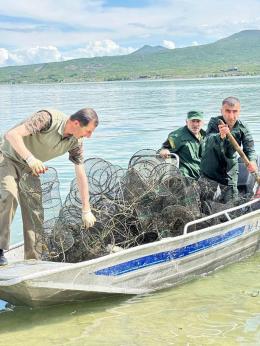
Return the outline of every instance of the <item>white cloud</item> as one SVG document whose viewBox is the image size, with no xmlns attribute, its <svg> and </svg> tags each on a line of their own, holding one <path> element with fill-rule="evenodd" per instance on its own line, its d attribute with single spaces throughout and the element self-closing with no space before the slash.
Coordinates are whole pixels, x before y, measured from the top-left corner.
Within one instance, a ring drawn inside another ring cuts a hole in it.
<svg viewBox="0 0 260 346">
<path fill-rule="evenodd" d="M 26 49 L 19 49 L 11 51 L 4 48 L 0 48 L 0 66 L 15 65 L 21 65 L 41 63 L 54 62 L 73 59 L 78 58 L 88 58 L 98 56 L 106 56 L 128 54 L 134 51 L 135 49 L 131 47 L 125 48 L 120 46 L 115 42 L 111 40 L 105 40 L 101 41 L 89 41 L 83 48 L 79 48 L 65 52 L 65 53 L 60 52 L 58 48 L 54 46 L 39 46 L 33 47 Z"/>
<path fill-rule="evenodd" d="M 14 0 L 0 0 L 0 46 L 4 49 L 29 49 L 33 47 L 56 47 L 61 52 L 66 52 L 65 57 L 84 54 L 84 56 L 121 54 L 125 54 L 135 47 L 137 49 L 145 44 L 156 45 L 165 40 L 167 48 L 173 48 L 173 43 L 177 47 L 189 46 L 191 42 L 210 43 L 244 29 L 260 29 L 260 0 L 227 0 L 223 1 L 215 0 L 210 1 L 204 0 L 197 1 L 193 0 L 178 1 L 174 0 L 163 0 L 151 1 L 148 6 L 127 7 L 128 0 L 124 6 L 119 7 L 113 6 L 109 7 L 109 0 L 105 2 L 108 6 L 104 6 L 105 0 L 24 0 L 20 1 Z M 5 61 L 9 59 L 2 50 L 0 61 Z M 104 41 L 117 42 L 118 48 L 113 45 Z M 71 45 L 79 49 L 72 51 Z M 59 59 L 53 51 L 54 58 Z M 170 41 L 174 36 L 174 42 Z M 101 42 L 98 47 L 97 41 Z"/>
<path fill-rule="evenodd" d="M 162 45 L 167 48 L 170 49 L 174 49 L 176 47 L 174 42 L 173 41 L 163 40 L 163 44 Z"/>
<path fill-rule="evenodd" d="M 199 45 L 197 41 L 193 41 L 192 44 L 192 46 L 198 46 Z"/>
<path fill-rule="evenodd" d="M 43 47 L 38 46 L 27 49 L 20 50 L 15 52 L 15 54 L 17 58 L 17 62 L 20 64 L 26 64 L 39 63 L 46 62 L 59 61 L 63 60 L 61 54 L 57 48 L 53 46 L 47 46 Z"/>
<path fill-rule="evenodd" d="M 6 65 L 4 64 L 8 61 L 8 57 L 9 55 L 7 50 L 3 48 L 0 48 L 0 64 L 1 66 Z"/>
<path fill-rule="evenodd" d="M 63 60 L 62 55 L 56 47 L 51 46 L 43 47 L 38 46 L 27 49 L 20 49 L 12 51 L 7 50 L 0 47 L 0 66 L 13 65 L 22 65 L 38 63 L 47 62 L 59 61 Z"/>
<path fill-rule="evenodd" d="M 127 48 L 121 47 L 115 42 L 111 40 L 107 39 L 106 40 L 90 41 L 87 43 L 85 47 L 81 48 L 79 48 L 68 53 L 64 54 L 65 59 L 77 58 L 86 57 L 105 56 L 118 55 L 127 54 L 131 53 L 137 49 L 130 47 Z"/>
</svg>

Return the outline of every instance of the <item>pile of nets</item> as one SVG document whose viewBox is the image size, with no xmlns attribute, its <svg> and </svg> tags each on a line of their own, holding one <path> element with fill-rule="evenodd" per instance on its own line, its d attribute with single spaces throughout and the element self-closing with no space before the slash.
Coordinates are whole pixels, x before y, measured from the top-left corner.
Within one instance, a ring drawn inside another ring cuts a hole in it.
<svg viewBox="0 0 260 346">
<path fill-rule="evenodd" d="M 32 210 L 35 228 L 37 250 L 44 259 L 71 262 L 78 262 L 102 256 L 117 251 L 159 240 L 166 237 L 174 237 L 182 234 L 186 223 L 212 213 L 214 207 L 219 210 L 227 208 L 227 206 L 213 201 L 216 187 L 206 186 L 201 187 L 197 181 L 182 176 L 173 159 L 165 160 L 159 157 L 154 150 L 146 149 L 136 153 L 131 157 L 127 170 L 100 158 L 92 158 L 85 161 L 85 169 L 89 182 L 90 203 L 97 221 L 93 227 L 89 229 L 82 228 L 81 215 L 82 205 L 77 183 L 75 179 L 71 182 L 69 193 L 62 205 L 59 190 L 59 184 L 56 171 L 52 168 L 38 178 L 27 174 L 22 180 L 20 186 L 22 191 L 28 195 L 29 208 Z M 212 220 L 199 226 L 201 228 L 206 227 L 212 223 L 217 222 Z M 196 226 L 191 226 L 188 231 L 193 231 Z"/>
</svg>

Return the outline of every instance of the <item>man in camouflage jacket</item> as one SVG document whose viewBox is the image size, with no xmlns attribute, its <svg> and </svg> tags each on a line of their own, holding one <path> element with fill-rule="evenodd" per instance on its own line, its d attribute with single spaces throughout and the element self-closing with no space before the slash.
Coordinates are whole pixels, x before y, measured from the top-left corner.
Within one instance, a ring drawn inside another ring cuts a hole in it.
<svg viewBox="0 0 260 346">
<path fill-rule="evenodd" d="M 200 163 L 204 148 L 204 144 L 205 132 L 202 128 L 203 124 L 203 113 L 196 111 L 191 111 L 187 113 L 186 126 L 180 128 L 172 132 L 168 135 L 168 139 L 164 142 L 160 151 L 160 157 L 167 158 L 171 153 L 175 153 L 179 156 L 180 162 L 179 168 L 183 175 L 197 180 L 200 176 Z"/>
<path fill-rule="evenodd" d="M 238 155 L 227 137 L 227 133 L 231 133 L 239 144 L 243 146 L 243 150 L 247 156 L 250 162 L 247 168 L 249 172 L 254 172 L 257 170 L 256 161 L 256 155 L 254 147 L 254 142 L 251 133 L 245 124 L 239 119 L 240 113 L 240 101 L 234 97 L 228 97 L 222 101 L 221 115 L 217 117 L 212 117 L 209 122 L 206 133 L 206 138 L 205 151 L 201 161 L 201 173 L 205 178 L 219 183 L 222 191 L 222 198 L 225 203 L 231 200 L 235 200 L 238 195 L 237 183 L 238 179 Z M 220 119 L 225 123 L 221 124 Z"/>
<path fill-rule="evenodd" d="M 24 121 L 11 129 L 5 134 L 3 142 L 0 149 L 0 266 L 7 264 L 7 260 L 4 255 L 4 250 L 8 250 L 10 238 L 10 228 L 19 201 L 21 207 L 24 235 L 24 251 L 25 259 L 35 259 L 39 258 L 39 253 L 36 249 L 36 239 L 35 226 L 38 222 L 39 217 L 36 211 L 28 207 L 28 202 L 21 192 L 19 184 L 24 173 L 27 172 L 37 176 L 45 172 L 47 169 L 45 162 L 51 159 L 62 155 L 67 152 L 69 153 L 69 159 L 74 163 L 75 171 L 82 204 L 82 223 L 87 228 L 93 226 L 96 220 L 91 211 L 89 200 L 88 180 L 84 168 L 83 142 L 82 141 L 84 137 L 90 137 L 98 124 L 98 117 L 95 111 L 90 108 L 84 108 L 69 116 L 58 110 L 50 109 L 45 109 L 34 114 Z M 41 198 L 36 198 L 35 205 L 40 203 Z"/>
</svg>

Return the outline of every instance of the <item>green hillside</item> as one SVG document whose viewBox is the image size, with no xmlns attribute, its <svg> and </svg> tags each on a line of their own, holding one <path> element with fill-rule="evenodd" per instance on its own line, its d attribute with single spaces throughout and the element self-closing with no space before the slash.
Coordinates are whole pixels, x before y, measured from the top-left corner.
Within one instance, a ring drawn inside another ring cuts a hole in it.
<svg viewBox="0 0 260 346">
<path fill-rule="evenodd" d="M 209 77 L 237 75 L 256 75 L 260 74 L 260 30 L 245 30 L 211 44 L 170 50 L 160 46 L 155 47 L 145 46 L 137 51 L 128 55 L 120 56 L 87 58 L 77 59 L 61 62 L 9 67 L 0 68 L 0 83 L 38 83 L 61 82 L 99 81 L 118 80 L 129 80 L 149 78 L 177 78 L 200 77 Z"/>
</svg>

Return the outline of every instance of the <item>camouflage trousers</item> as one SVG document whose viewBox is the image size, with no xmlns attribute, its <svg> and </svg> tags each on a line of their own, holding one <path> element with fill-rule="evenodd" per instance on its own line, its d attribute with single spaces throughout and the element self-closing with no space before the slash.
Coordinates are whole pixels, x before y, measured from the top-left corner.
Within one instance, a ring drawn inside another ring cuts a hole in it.
<svg viewBox="0 0 260 346">
<path fill-rule="evenodd" d="M 33 205 L 37 206 L 41 205 L 41 195 L 30 195 L 30 198 L 22 192 L 19 183 L 24 173 L 29 173 L 25 166 L 6 157 L 0 152 L 0 249 L 9 250 L 11 225 L 19 202 L 20 205 L 23 223 L 24 245 L 24 255 L 25 259 L 39 259 L 40 255 L 40 251 L 37 251 L 36 245 L 37 243 L 37 234 L 36 230 L 42 228 L 42 212 L 39 213 L 39 207 L 37 213 L 30 207 Z"/>
</svg>

